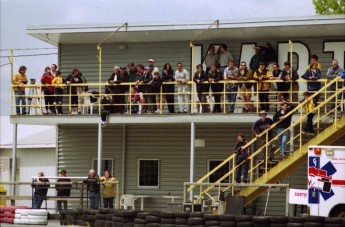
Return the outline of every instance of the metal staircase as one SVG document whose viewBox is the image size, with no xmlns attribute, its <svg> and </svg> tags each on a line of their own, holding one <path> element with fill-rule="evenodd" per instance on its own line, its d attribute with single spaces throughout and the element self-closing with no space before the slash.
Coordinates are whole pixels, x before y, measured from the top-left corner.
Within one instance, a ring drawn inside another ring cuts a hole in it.
<svg viewBox="0 0 345 227">
<path fill-rule="evenodd" d="M 303 110 L 303 106 L 307 101 L 302 102 L 292 110 L 289 114 L 299 115 L 298 121 L 292 123 L 287 130 L 293 133 L 287 146 L 295 148 L 291 155 L 284 159 L 279 160 L 275 165 L 268 164 L 269 151 L 276 142 L 279 136 L 269 139 L 268 136 L 268 131 L 274 129 L 278 122 L 272 125 L 271 128 L 260 134 L 260 137 L 266 138 L 265 145 L 257 149 L 249 158 L 249 183 L 260 184 L 270 184 L 278 182 L 290 174 L 300 166 L 307 161 L 307 147 L 310 145 L 328 145 L 335 141 L 345 134 L 345 118 L 338 109 L 345 104 L 343 100 L 338 100 L 337 97 L 345 92 L 345 88 L 340 88 L 335 91 L 330 92 L 328 88 L 339 81 L 335 80 L 324 86 L 309 98 L 313 98 L 319 94 L 323 94 L 325 98 L 312 111 L 315 115 L 313 120 L 314 128 L 316 128 L 317 135 L 313 137 L 302 135 L 302 124 L 307 120 L 307 114 Z M 236 170 L 241 164 L 235 165 L 236 155 L 232 154 L 219 165 L 196 182 L 198 184 L 207 183 L 208 177 L 224 165 L 230 163 L 232 167 L 229 172 L 217 180 L 214 184 L 210 184 L 203 188 L 200 186 L 200 198 L 206 196 L 211 197 L 214 191 L 211 191 L 225 179 L 230 178 L 230 182 L 235 182 L 235 176 Z M 245 204 L 249 204 L 268 188 L 266 187 L 246 187 L 245 183 L 239 186 L 232 184 L 222 189 L 218 188 L 217 192 L 230 190 L 233 194 L 245 196 L 246 199 Z M 255 138 L 248 142 L 245 147 L 251 146 L 258 140 Z M 190 192 L 196 185 L 192 185 L 188 189 Z M 275 150 L 275 154 L 279 154 L 279 150 Z M 333 107 L 330 107 L 331 103 Z"/>
</svg>

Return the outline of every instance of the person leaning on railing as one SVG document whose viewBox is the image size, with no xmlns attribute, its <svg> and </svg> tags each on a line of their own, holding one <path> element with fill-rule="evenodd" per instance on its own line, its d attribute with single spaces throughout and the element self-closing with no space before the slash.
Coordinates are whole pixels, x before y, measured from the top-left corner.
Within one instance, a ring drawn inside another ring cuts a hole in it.
<svg viewBox="0 0 345 227">
<path fill-rule="evenodd" d="M 263 81 L 268 81 L 270 78 L 270 73 L 265 62 L 260 62 L 260 66 L 258 70 L 255 71 L 253 75 L 253 79 L 258 81 L 257 86 L 261 110 L 266 110 L 264 111 L 269 112 L 270 109 L 269 104 L 269 91 L 271 87 L 271 83 L 269 82 L 265 82 Z"/>
<path fill-rule="evenodd" d="M 56 72 L 56 75 L 52 82 L 52 84 L 54 87 L 54 95 L 55 93 L 54 101 L 53 105 L 55 105 L 57 110 L 58 114 L 63 114 L 62 108 L 63 94 L 63 90 L 65 86 L 65 81 L 62 76 L 61 72 L 58 69 Z"/>
<path fill-rule="evenodd" d="M 108 88 L 110 92 L 111 95 L 112 93 L 112 103 L 115 104 L 114 108 L 114 112 L 117 113 L 123 114 L 124 112 L 124 95 L 125 91 L 124 90 L 124 86 L 119 85 L 124 81 L 124 80 L 123 76 L 120 71 L 120 67 L 116 65 L 117 66 L 114 66 L 113 72 L 109 78 L 108 81 Z"/>
<path fill-rule="evenodd" d="M 77 90 L 77 86 L 68 86 L 68 91 L 71 96 L 69 97 L 71 108 L 71 114 L 78 114 L 78 99 Z M 73 68 L 72 73 L 67 76 L 65 80 L 67 85 L 78 84 L 84 83 L 80 75 L 80 73 L 78 69 L 77 68 Z"/>
<path fill-rule="evenodd" d="M 189 91 L 190 93 L 190 88 L 188 84 L 187 83 L 190 79 L 190 73 L 185 69 L 183 67 L 182 63 L 178 63 L 177 65 L 177 69 L 175 72 L 174 76 L 175 80 L 177 83 L 178 101 L 179 103 L 179 113 L 188 113 L 189 111 L 189 106 L 190 96 Z"/>
<path fill-rule="evenodd" d="M 317 82 L 317 80 L 321 79 L 321 72 L 318 68 L 317 64 L 315 64 L 310 66 L 310 69 L 306 70 L 305 74 L 301 77 L 304 79 L 308 81 L 307 84 L 307 86 L 308 92 L 312 94 L 320 89 L 321 89 L 321 82 Z M 319 94 L 314 97 L 315 104 L 317 104 L 319 100 L 320 94 Z"/>
<path fill-rule="evenodd" d="M 226 85 L 226 89 L 227 95 L 226 93 L 228 104 L 229 102 L 229 113 L 234 113 L 235 105 L 237 96 L 238 88 L 238 83 L 227 83 Z M 234 66 L 234 61 L 230 60 L 228 66 L 224 71 L 223 79 L 226 81 L 235 81 L 237 80 L 239 76 L 239 72 L 238 68 Z"/>
<path fill-rule="evenodd" d="M 104 172 L 104 176 L 100 177 L 100 181 L 104 183 L 103 186 L 102 194 L 103 198 L 103 202 L 104 208 L 113 208 L 114 206 L 115 188 L 115 183 L 116 179 L 112 176 L 108 170 L 105 170 Z"/>
<path fill-rule="evenodd" d="M 286 101 L 290 100 L 290 101 L 292 104 L 292 106 L 297 106 L 298 104 L 298 97 L 299 85 L 297 81 L 299 78 L 298 72 L 293 68 L 292 69 L 291 64 L 289 61 L 285 61 L 287 62 L 284 62 L 284 68 L 281 73 L 280 78 L 282 80 L 285 82 L 285 86 L 284 90 L 288 91 L 287 92 L 283 94 L 284 100 L 285 101 Z M 291 97 L 292 95 L 292 99 L 291 101 L 289 95 L 289 90 L 293 91 L 292 92 Z M 292 71 L 292 72 L 289 71 L 293 70 Z"/>
<path fill-rule="evenodd" d="M 237 167 L 236 174 L 236 183 L 241 183 L 242 170 L 243 172 L 243 183 L 248 183 L 248 177 L 249 163 L 248 159 L 251 154 L 250 147 L 251 146 L 249 146 L 245 148 L 244 147 L 247 143 L 247 142 L 243 134 L 238 134 L 237 139 L 238 142 L 233 150 L 236 155 L 236 165 L 240 165 Z"/>
<path fill-rule="evenodd" d="M 338 61 L 337 59 L 333 59 L 331 67 L 328 68 L 326 76 L 327 80 L 327 82 L 331 82 L 329 81 L 339 78 L 343 71 L 343 69 L 339 66 Z M 330 86 L 330 91 L 332 91 L 331 95 L 336 91 L 337 87 L 336 88 L 336 83 L 335 83 Z M 331 109 L 333 109 L 335 107 L 335 103 L 336 99 L 334 98 L 332 101 Z M 339 81 L 338 84 L 338 88 L 342 88 L 343 85 L 341 81 Z M 340 93 L 337 98 L 339 99 L 337 100 L 341 100 L 342 96 L 342 94 Z M 340 106 L 339 105 L 338 110 L 340 110 Z"/>
<path fill-rule="evenodd" d="M 251 99 L 252 92 L 251 87 L 252 89 L 252 83 L 243 83 L 242 85 L 241 83 L 240 93 L 243 97 L 244 101 L 244 105 L 243 112 L 251 112 L 253 111 L 253 107 Z M 245 61 L 242 61 L 240 67 L 239 71 L 238 80 L 243 81 L 252 80 L 252 72 L 247 66 Z"/>
<path fill-rule="evenodd" d="M 166 100 L 168 108 L 169 113 L 175 113 L 174 103 L 174 99 L 175 85 L 173 84 L 163 84 L 163 90 L 164 96 Z M 163 68 L 162 76 L 163 82 L 174 82 L 175 80 L 174 76 L 174 72 L 170 64 L 171 63 L 166 63 Z"/>
<path fill-rule="evenodd" d="M 151 67 L 147 66 L 144 68 L 144 72 L 143 74 L 140 78 L 140 83 L 142 87 L 141 87 L 143 94 L 143 101 L 144 105 L 142 109 L 142 113 L 152 113 L 153 109 L 153 99 L 151 83 L 153 78 L 152 74 L 148 72 L 150 72 L 150 68 Z"/>
<path fill-rule="evenodd" d="M 41 92 L 42 90 L 44 94 L 45 106 L 46 112 L 43 114 L 56 114 L 54 104 L 53 106 L 54 100 L 54 87 L 52 86 L 52 82 L 54 78 L 55 77 L 51 74 L 51 70 L 49 66 L 46 66 L 43 74 L 41 78 L 41 85 L 42 83 Z"/>
<path fill-rule="evenodd" d="M 196 84 L 196 90 L 202 113 L 203 113 L 207 112 L 206 99 L 206 88 L 204 83 L 202 83 L 206 81 L 206 75 L 203 69 L 203 68 L 202 64 L 198 64 L 196 67 L 197 70 L 194 75 L 193 80 Z M 199 110 L 198 112 L 200 112 Z"/>
<path fill-rule="evenodd" d="M 31 186 L 34 189 L 32 207 L 34 209 L 40 209 L 44 199 L 45 201 L 48 190 L 49 186 L 50 188 L 49 180 L 46 178 L 41 178 L 44 177 L 44 173 L 43 172 L 39 172 L 37 176 L 39 178 L 34 179 Z M 42 184 L 37 184 L 37 183 L 41 183 Z"/>
<path fill-rule="evenodd" d="M 71 192 L 71 185 L 69 184 L 56 184 L 55 188 L 56 188 L 57 193 L 57 197 L 69 197 Z M 61 170 L 60 173 L 60 177 L 64 177 L 59 179 L 58 178 L 57 182 L 66 182 L 68 183 L 72 181 L 67 177 L 67 171 L 65 170 Z M 67 205 L 67 200 L 60 199 L 62 200 L 57 200 L 57 208 L 60 213 L 61 213 L 62 209 L 62 203 L 64 207 L 64 210 L 67 210 L 68 206 Z"/>
<path fill-rule="evenodd" d="M 215 104 L 212 111 L 213 113 L 222 112 L 221 107 L 220 100 L 221 102 L 221 92 L 223 92 L 223 88 L 224 88 L 223 84 L 219 83 L 222 79 L 223 76 L 221 72 L 217 69 L 215 65 L 211 65 L 211 68 L 207 76 L 207 79 L 211 86 L 212 94 L 214 96 Z"/>
<path fill-rule="evenodd" d="M 22 106 L 21 111 L 22 109 L 22 115 L 26 115 L 26 102 L 25 91 L 25 87 L 24 85 L 28 83 L 28 78 L 27 80 L 26 72 L 27 68 L 24 66 L 20 66 L 18 72 L 13 75 L 12 82 L 15 98 L 16 110 L 16 114 L 19 115 L 20 115 L 20 102 Z"/>
<path fill-rule="evenodd" d="M 88 197 L 89 197 L 90 205 L 90 209 L 97 209 L 99 208 L 100 198 L 100 189 L 99 176 L 97 175 L 95 170 L 91 169 L 89 172 L 89 174 L 86 180 L 83 181 L 83 183 L 87 185 Z"/>
<path fill-rule="evenodd" d="M 163 81 L 161 77 L 160 76 L 159 72 L 154 72 L 153 78 L 151 82 L 152 91 L 153 95 L 153 99 L 152 101 L 153 103 L 153 107 L 154 113 L 159 114 L 161 113 L 160 106 L 160 95 L 162 83 Z"/>
</svg>

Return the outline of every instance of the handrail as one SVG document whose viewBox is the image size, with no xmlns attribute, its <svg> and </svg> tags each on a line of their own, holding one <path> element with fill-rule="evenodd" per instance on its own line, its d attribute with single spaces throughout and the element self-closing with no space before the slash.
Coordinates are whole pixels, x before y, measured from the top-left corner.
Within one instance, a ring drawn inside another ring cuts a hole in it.
<svg viewBox="0 0 345 227">
<path fill-rule="evenodd" d="M 244 95 L 240 89 L 235 92 L 228 92 L 225 85 L 230 84 L 235 84 L 252 83 L 254 84 L 258 82 L 254 80 L 246 80 L 248 81 L 240 80 L 234 80 L 236 81 L 228 80 L 225 80 L 218 82 L 215 82 L 222 85 L 223 89 L 218 92 L 203 92 L 202 94 L 207 96 L 217 94 L 223 95 L 223 98 L 218 104 L 222 105 L 223 113 L 227 113 L 228 110 L 225 108 L 228 103 L 227 100 L 227 95 L 232 94 L 239 94 L 239 96 Z M 46 97 L 53 96 L 68 97 L 69 102 L 65 100 L 62 104 L 62 106 L 67 106 L 71 108 L 70 102 L 70 98 L 73 94 L 71 92 L 72 89 L 68 89 L 70 92 L 65 92 L 61 95 L 56 95 L 52 94 L 48 95 L 43 94 L 42 89 L 36 94 L 27 94 L 23 96 L 26 98 L 34 98 L 39 99 L 40 103 L 39 107 L 33 105 L 32 107 L 36 108 L 40 108 L 41 112 L 44 106 L 42 101 Z M 98 92 L 97 97 L 103 97 L 104 95 L 119 96 L 126 96 L 131 94 L 126 93 L 114 94 L 107 94 L 99 87 L 108 86 L 110 85 L 107 83 L 89 83 L 73 84 L 65 85 L 67 84 L 62 85 L 63 89 L 72 87 L 76 87 L 89 86 L 90 91 L 94 88 Z M 195 81 L 190 81 L 186 84 L 192 87 L 191 91 L 187 94 L 193 95 L 191 97 L 192 102 L 184 103 L 191 105 L 192 109 L 199 107 L 194 104 L 201 105 L 209 105 L 216 104 L 213 101 L 209 102 L 193 102 L 194 96 L 197 92 L 194 89 Z M 163 95 L 178 95 L 178 92 L 168 93 L 163 92 L 163 85 L 179 85 L 175 82 L 163 82 L 159 93 L 144 93 L 144 95 L 154 95 L 158 94 L 160 98 L 159 105 L 161 110 L 164 104 L 163 99 Z M 236 101 L 235 104 L 239 104 L 250 105 L 254 104 L 257 112 L 259 111 L 259 106 L 261 103 L 258 97 L 259 90 L 258 92 L 257 90 L 256 95 L 257 96 L 255 101 Z M 112 87 L 123 86 L 131 87 L 136 86 L 150 86 L 151 84 L 138 83 L 132 82 L 123 82 L 119 84 L 111 85 Z M 48 84 L 29 84 L 21 86 L 24 88 L 30 88 L 36 90 L 45 87 L 54 87 L 54 85 Z M 11 114 L 13 114 L 13 107 L 16 106 L 20 107 L 24 105 L 13 105 L 13 98 L 17 97 L 12 91 L 10 96 L 11 100 Z M 129 99 L 129 103 L 113 104 L 114 106 L 119 105 L 128 105 L 131 109 L 133 105 Z M 268 103 L 272 106 L 273 105 L 278 105 L 281 103 L 277 100 L 272 100 Z M 270 95 L 275 95 L 280 92 L 271 89 L 270 91 L 266 92 Z M 282 80 L 269 80 L 264 83 L 272 83 L 283 82 Z M 324 90 L 324 94 L 326 98 L 328 93 L 332 93 L 335 91 Z M 324 83 L 327 85 L 330 83 L 326 83 L 327 79 L 320 79 L 319 82 Z M 299 80 L 296 82 L 305 83 L 309 82 L 305 80 Z M 299 91 L 291 91 L 300 95 L 301 95 L 301 90 Z M 104 105 L 99 102 L 96 105 L 100 107 Z M 11 85 L 12 90 L 18 86 L 16 85 Z M 77 95 L 81 97 L 86 95 L 81 93 Z M 211 83 L 205 82 L 203 84 L 209 85 Z M 148 104 L 141 103 L 139 104 L 144 106 Z M 291 103 L 297 105 L 297 102 Z M 180 103 L 175 102 L 176 105 Z M 333 83 L 336 80 L 332 80 Z M 295 101 L 294 99 L 289 101 Z"/>
<path fill-rule="evenodd" d="M 267 156 L 267 149 L 271 142 L 276 140 L 282 133 L 278 135 L 269 141 L 267 141 L 268 139 L 268 132 L 271 130 L 281 122 L 279 121 L 275 123 L 268 129 L 267 129 L 259 135 L 259 138 L 266 134 L 266 143 L 256 151 L 249 156 L 249 160 L 253 161 L 253 157 L 254 157 L 260 153 L 261 153 L 265 146 L 266 152 L 266 158 Z M 226 159 L 212 170 L 205 175 L 197 181 L 197 183 L 201 183 L 230 160 L 235 158 L 235 154 L 232 154 Z M 316 98 L 315 97 L 335 83 L 336 83 L 337 86 L 338 80 L 333 80 L 332 81 L 328 83 L 318 91 L 312 95 L 311 94 L 310 99 Z M 323 101 L 322 105 L 319 104 L 316 109 L 320 110 L 321 106 L 323 106 L 325 102 L 326 103 L 331 100 L 341 92 L 344 88 L 339 91 L 338 87 L 336 86 L 338 90 L 324 101 Z M 298 105 L 294 108 L 286 115 L 284 116 L 288 117 L 295 113 L 298 109 L 303 108 L 303 107 L 306 102 L 306 100 Z M 235 171 L 240 164 L 236 166 L 222 177 L 215 182 L 219 183 Z M 297 125 L 298 124 L 306 118 L 306 114 L 304 114 L 301 118 L 289 127 L 289 129 L 293 126 Z M 257 138 L 254 138 L 246 144 L 243 149 L 245 149 L 250 146 L 256 141 L 257 141 Z M 204 190 L 205 193 L 212 189 L 211 186 L 210 187 Z M 267 174 L 267 162 L 265 162 L 265 170 Z M 189 191 L 193 189 L 195 187 L 191 186 L 188 190 Z M 252 172 L 252 168 L 248 171 Z M 256 167 L 258 166 L 260 165 L 256 165 Z M 252 162 L 251 165 L 252 167 Z"/>
</svg>

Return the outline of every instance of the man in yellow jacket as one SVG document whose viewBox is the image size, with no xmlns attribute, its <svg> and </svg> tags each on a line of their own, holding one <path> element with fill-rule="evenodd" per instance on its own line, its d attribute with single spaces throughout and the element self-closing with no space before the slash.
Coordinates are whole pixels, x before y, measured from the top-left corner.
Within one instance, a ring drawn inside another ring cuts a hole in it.
<svg viewBox="0 0 345 227">
<path fill-rule="evenodd" d="M 25 90 L 25 86 L 23 85 L 27 84 L 28 80 L 27 79 L 26 72 L 27 68 L 24 66 L 20 66 L 18 72 L 13 75 L 12 82 L 15 98 L 16 110 L 16 114 L 19 115 L 20 115 L 20 101 L 21 103 L 22 111 L 22 115 L 26 115 L 26 103 Z"/>
<path fill-rule="evenodd" d="M 313 118 L 315 114 L 313 111 L 315 107 L 314 99 L 312 99 L 310 98 L 311 94 L 308 92 L 304 92 L 303 95 L 305 104 L 303 105 L 304 111 L 307 115 L 307 122 L 304 129 L 303 128 L 302 134 L 313 136 L 315 135 L 313 128 Z"/>
<path fill-rule="evenodd" d="M 258 91 L 259 98 L 261 111 L 264 111 L 269 112 L 270 107 L 269 106 L 269 92 L 271 85 L 271 83 L 269 82 L 263 82 L 269 80 L 270 80 L 270 73 L 268 69 L 266 68 L 267 66 L 265 62 L 260 62 L 260 65 L 258 70 L 254 71 L 253 78 L 253 79 L 258 81 L 257 87 Z"/>
<path fill-rule="evenodd" d="M 105 171 L 104 172 L 104 176 L 100 177 L 100 181 L 103 182 L 103 188 L 102 192 L 104 208 L 113 208 L 114 203 L 115 189 L 115 178 L 111 176 L 110 172 L 107 170 Z"/>
</svg>

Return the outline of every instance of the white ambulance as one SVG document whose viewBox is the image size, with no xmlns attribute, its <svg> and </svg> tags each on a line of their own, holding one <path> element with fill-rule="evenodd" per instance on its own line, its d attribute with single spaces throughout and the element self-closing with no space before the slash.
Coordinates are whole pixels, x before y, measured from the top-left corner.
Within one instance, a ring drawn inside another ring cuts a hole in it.
<svg viewBox="0 0 345 227">
<path fill-rule="evenodd" d="M 345 217 L 345 146 L 308 146 L 308 204 L 310 215 L 329 217 Z"/>
</svg>

